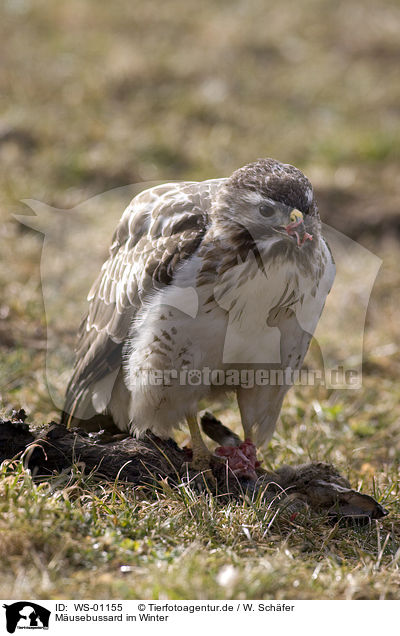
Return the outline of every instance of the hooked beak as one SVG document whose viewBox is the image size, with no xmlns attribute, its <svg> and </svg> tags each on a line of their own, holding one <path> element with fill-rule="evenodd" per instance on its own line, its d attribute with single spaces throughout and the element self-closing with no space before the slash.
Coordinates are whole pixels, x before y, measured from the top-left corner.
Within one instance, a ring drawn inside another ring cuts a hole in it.
<svg viewBox="0 0 400 636">
<path fill-rule="evenodd" d="M 300 247 L 308 240 L 312 241 L 313 237 L 305 229 L 304 221 L 302 212 L 296 209 L 293 209 L 290 215 L 290 219 L 291 223 L 284 227 L 289 236 L 296 237 L 297 246 Z"/>
</svg>

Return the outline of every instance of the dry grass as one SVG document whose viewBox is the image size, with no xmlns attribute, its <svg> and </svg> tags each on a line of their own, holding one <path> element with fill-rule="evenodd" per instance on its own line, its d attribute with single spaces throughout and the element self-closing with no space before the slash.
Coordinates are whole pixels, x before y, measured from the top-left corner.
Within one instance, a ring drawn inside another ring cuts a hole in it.
<svg viewBox="0 0 400 636">
<path fill-rule="evenodd" d="M 285 403 L 282 420 L 264 459 L 268 467 L 317 459 L 333 462 L 355 485 L 376 496 L 390 511 L 390 517 L 365 529 L 333 528 L 317 515 L 274 516 L 258 502 L 225 505 L 183 487 L 180 491 L 155 490 L 151 498 L 126 486 L 102 485 L 77 469 L 37 485 L 19 465 L 4 467 L 1 479 L 0 559 L 3 565 L 0 593 L 3 597 L 190 598 L 399 598 L 399 422 L 400 416 L 398 291 L 400 246 L 395 236 L 381 235 L 379 220 L 397 216 L 400 187 L 399 173 L 398 80 L 400 6 L 397 2 L 305 0 L 287 7 L 259 0 L 195 4 L 178 0 L 167 3 L 100 2 L 7 0 L 1 8 L 0 68 L 0 242 L 0 389 L 3 413 L 18 405 L 25 406 L 37 426 L 58 415 L 45 384 L 46 316 L 57 343 L 51 377 L 57 395 L 65 387 L 64 347 L 71 347 L 81 312 L 80 300 L 93 278 L 88 263 L 93 257 L 95 270 L 105 254 L 112 225 L 128 199 L 126 190 L 117 191 L 84 209 L 88 222 L 72 249 L 66 239 L 58 261 L 50 250 L 51 300 L 44 313 L 40 272 L 41 236 L 17 224 L 9 215 L 28 213 L 20 198 L 34 198 L 60 208 L 74 207 L 101 191 L 140 181 L 222 176 L 256 157 L 269 155 L 298 165 L 312 178 L 321 202 L 321 213 L 328 223 L 343 230 L 354 211 L 362 229 L 363 214 L 375 217 L 379 236 L 363 235 L 363 244 L 384 260 L 369 305 L 364 345 L 364 382 L 360 391 L 330 391 L 319 386 L 293 390 Z M 230 401 L 213 406 L 228 425 L 238 426 L 238 413 Z M 341 337 L 345 347 L 352 343 L 351 329 Z M 64 281 L 62 269 L 70 264 L 73 275 Z"/>
</svg>

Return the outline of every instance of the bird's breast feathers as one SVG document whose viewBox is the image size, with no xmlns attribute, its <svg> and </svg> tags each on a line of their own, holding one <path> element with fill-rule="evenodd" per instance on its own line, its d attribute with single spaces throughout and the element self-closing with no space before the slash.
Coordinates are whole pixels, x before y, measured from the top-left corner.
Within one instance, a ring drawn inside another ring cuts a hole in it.
<svg viewBox="0 0 400 636">
<path fill-rule="evenodd" d="M 326 243 L 321 240 L 308 269 L 298 268 L 295 260 L 271 257 L 271 249 L 276 243 L 271 239 L 259 245 L 258 255 L 249 250 L 246 260 L 236 259 L 236 263 L 221 273 L 215 267 L 213 276 L 202 277 L 208 252 L 194 254 L 177 272 L 171 285 L 155 294 L 139 314 L 135 322 L 129 347 L 134 353 L 130 363 L 140 366 L 153 365 L 157 355 L 159 367 L 177 368 L 184 364 L 196 368 L 206 365 L 217 368 L 230 364 L 281 362 L 279 331 L 281 324 L 294 316 L 301 331 L 313 335 L 334 277 L 334 266 Z"/>
</svg>

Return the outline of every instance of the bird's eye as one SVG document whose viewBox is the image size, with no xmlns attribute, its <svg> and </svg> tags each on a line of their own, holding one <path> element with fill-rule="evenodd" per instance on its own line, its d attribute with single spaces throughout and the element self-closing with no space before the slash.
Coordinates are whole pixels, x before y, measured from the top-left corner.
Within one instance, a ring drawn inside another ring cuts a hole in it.
<svg viewBox="0 0 400 636">
<path fill-rule="evenodd" d="M 271 217 L 275 213 L 275 209 L 271 206 L 267 204 L 261 204 L 259 208 L 259 211 L 262 216 L 267 217 Z"/>
</svg>

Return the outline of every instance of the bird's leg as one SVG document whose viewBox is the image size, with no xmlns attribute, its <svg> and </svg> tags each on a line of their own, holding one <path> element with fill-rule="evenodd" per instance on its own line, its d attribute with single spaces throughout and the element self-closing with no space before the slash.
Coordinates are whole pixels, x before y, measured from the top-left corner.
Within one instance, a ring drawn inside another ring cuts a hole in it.
<svg viewBox="0 0 400 636">
<path fill-rule="evenodd" d="M 192 443 L 193 458 L 191 463 L 192 467 L 198 470 L 210 470 L 210 463 L 212 454 L 203 441 L 196 416 L 190 415 L 186 417 L 191 437 Z"/>
</svg>

